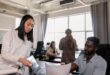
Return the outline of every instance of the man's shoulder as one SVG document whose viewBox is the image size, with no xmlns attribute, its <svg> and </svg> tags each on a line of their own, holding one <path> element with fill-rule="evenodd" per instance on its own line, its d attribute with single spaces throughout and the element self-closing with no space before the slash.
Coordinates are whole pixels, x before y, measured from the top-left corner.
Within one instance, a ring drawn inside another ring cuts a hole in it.
<svg viewBox="0 0 110 75">
<path fill-rule="evenodd" d="M 97 59 L 97 62 L 99 62 L 102 63 L 100 62 L 106 63 L 106 60 L 104 58 L 97 54 L 95 54 L 95 62 Z"/>
<path fill-rule="evenodd" d="M 99 59 L 100 60 L 105 59 L 100 56 L 101 55 L 96 54 L 95 53 L 95 58 Z"/>
<path fill-rule="evenodd" d="M 65 38 L 66 37 L 61 38 L 60 42 L 61 41 L 62 43 L 65 39 Z"/>
<path fill-rule="evenodd" d="M 103 68 L 107 66 L 107 63 L 105 59 L 99 55 L 96 54 L 96 59 L 94 60 L 94 64 L 98 67 Z"/>
</svg>

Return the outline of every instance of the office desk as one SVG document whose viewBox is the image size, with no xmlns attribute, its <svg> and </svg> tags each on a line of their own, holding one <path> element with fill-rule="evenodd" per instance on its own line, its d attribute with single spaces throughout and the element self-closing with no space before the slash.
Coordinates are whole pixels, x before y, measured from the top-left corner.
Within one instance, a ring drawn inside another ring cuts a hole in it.
<svg viewBox="0 0 110 75">
<path fill-rule="evenodd" d="M 8 65 L 6 65 L 2 63 L 0 63 L 0 75 L 12 74 L 18 72 L 18 69 L 10 66 Z"/>
<path fill-rule="evenodd" d="M 46 75 L 46 70 L 45 63 L 56 65 L 61 65 L 58 63 L 52 63 L 44 61 L 37 61 L 37 62 L 39 65 L 41 69 L 40 74 L 38 75 Z"/>
<path fill-rule="evenodd" d="M 42 73 L 38 75 L 46 75 L 46 70 L 45 63 L 47 63 L 53 65 L 62 65 L 59 63 L 52 63 L 44 61 L 38 61 L 39 66 L 41 67 L 42 71 L 41 70 Z M 74 72 L 71 74 L 68 75 L 79 75 L 79 73 L 77 72 Z"/>
<path fill-rule="evenodd" d="M 0 56 L 0 75 L 3 75 L 10 74 L 18 72 L 18 69 L 13 67 L 9 65 L 6 65 L 5 62 L 4 63 L 1 57 L 1 54 Z"/>
</svg>

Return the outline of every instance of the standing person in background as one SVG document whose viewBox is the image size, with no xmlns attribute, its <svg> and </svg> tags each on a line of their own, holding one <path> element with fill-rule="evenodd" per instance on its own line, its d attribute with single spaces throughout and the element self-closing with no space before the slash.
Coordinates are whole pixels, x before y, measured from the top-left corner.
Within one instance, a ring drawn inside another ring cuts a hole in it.
<svg viewBox="0 0 110 75">
<path fill-rule="evenodd" d="M 19 69 L 19 73 L 23 75 L 29 75 L 29 69 L 32 65 L 32 63 L 31 62 L 27 60 L 28 55 L 29 56 L 32 49 L 30 48 L 32 48 L 33 38 L 33 32 L 34 20 L 32 16 L 30 15 L 24 15 L 22 18 L 20 25 L 17 29 L 13 30 L 10 31 L 5 34 L 3 38 L 2 45 L 1 58 L 2 56 L 2 62 L 7 65 L 11 65 L 13 67 L 19 68 L 17 67 L 21 68 Z"/>
<path fill-rule="evenodd" d="M 59 54 L 55 46 L 55 42 L 53 41 L 52 41 L 49 48 L 48 49 L 46 53 L 47 59 L 48 57 L 48 61 L 53 61 L 58 54 Z"/>
<path fill-rule="evenodd" d="M 62 57 L 62 61 L 61 59 L 62 63 L 68 64 L 66 63 L 72 63 L 75 59 L 75 50 L 77 50 L 77 46 L 76 41 L 72 36 L 71 33 L 73 32 L 69 29 L 67 29 L 65 33 L 66 33 L 66 36 L 61 39 L 59 45 L 59 49 L 62 50 L 63 50 Z"/>
</svg>

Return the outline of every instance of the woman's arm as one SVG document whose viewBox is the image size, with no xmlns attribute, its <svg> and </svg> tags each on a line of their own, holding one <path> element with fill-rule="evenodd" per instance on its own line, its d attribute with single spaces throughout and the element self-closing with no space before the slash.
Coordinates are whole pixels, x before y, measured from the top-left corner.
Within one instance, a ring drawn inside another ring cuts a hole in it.
<svg viewBox="0 0 110 75">
<path fill-rule="evenodd" d="M 2 45 L 2 50 L 1 55 L 3 59 L 9 62 L 20 65 L 19 63 L 21 63 L 25 65 L 27 65 L 29 63 L 30 65 L 30 62 L 25 58 L 23 57 L 26 55 L 19 54 L 21 55 L 17 54 L 18 55 L 12 54 L 16 52 L 16 50 L 12 50 L 11 46 L 12 48 L 11 44 L 12 45 L 13 38 L 14 34 L 13 36 L 12 31 L 11 31 L 7 33 L 6 33 L 3 38 Z M 27 44 L 23 44 L 19 49 L 23 49 L 21 51 L 25 50 L 30 47 L 30 43 L 28 42 L 25 43 Z M 26 50 L 25 54 L 29 53 L 27 51 Z M 21 61 L 21 59 L 22 59 L 22 60 Z"/>
<path fill-rule="evenodd" d="M 47 52 L 46 53 L 47 56 L 56 56 L 55 52 L 54 54 L 52 48 L 48 48 Z"/>
<path fill-rule="evenodd" d="M 10 31 L 6 33 L 3 38 L 2 43 L 2 48 L 1 52 L 2 58 L 6 60 L 6 61 L 17 62 L 18 60 L 18 56 L 14 56 L 11 52 L 12 52 L 11 48 L 12 38 L 12 31 Z"/>
<path fill-rule="evenodd" d="M 19 58 L 19 60 L 18 61 L 24 65 L 28 67 L 32 67 L 32 63 L 28 60 L 24 58 Z"/>
</svg>

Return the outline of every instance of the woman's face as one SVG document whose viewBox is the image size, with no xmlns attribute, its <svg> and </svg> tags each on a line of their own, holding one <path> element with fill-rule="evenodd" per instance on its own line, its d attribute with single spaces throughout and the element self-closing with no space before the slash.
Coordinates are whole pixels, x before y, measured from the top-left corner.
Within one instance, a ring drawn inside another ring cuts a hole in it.
<svg viewBox="0 0 110 75">
<path fill-rule="evenodd" d="M 33 19 L 29 19 L 25 22 L 24 27 L 24 29 L 25 33 L 29 33 L 33 28 L 34 23 Z"/>
<path fill-rule="evenodd" d="M 54 48 L 55 47 L 55 43 L 52 43 L 52 47 Z"/>
</svg>

